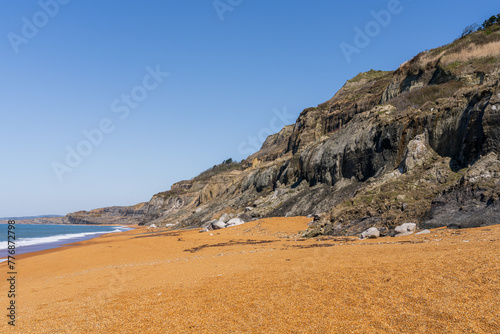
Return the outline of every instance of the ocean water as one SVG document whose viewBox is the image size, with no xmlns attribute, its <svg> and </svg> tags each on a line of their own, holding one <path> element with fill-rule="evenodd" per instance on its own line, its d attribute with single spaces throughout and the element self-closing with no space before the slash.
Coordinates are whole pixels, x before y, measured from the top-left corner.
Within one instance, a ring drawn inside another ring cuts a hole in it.
<svg viewBox="0 0 500 334">
<path fill-rule="evenodd" d="M 130 230 L 131 228 L 120 226 L 67 225 L 47 225 L 15 224 L 15 237 L 16 255 L 59 247 L 66 244 L 90 239 L 103 234 L 120 232 Z M 8 256 L 8 224 L 0 224 L 0 263 Z"/>
</svg>

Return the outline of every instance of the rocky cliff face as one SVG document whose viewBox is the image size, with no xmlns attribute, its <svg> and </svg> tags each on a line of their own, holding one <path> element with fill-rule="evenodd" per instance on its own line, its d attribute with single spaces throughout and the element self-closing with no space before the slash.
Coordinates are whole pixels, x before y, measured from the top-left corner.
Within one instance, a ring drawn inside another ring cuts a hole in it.
<svg viewBox="0 0 500 334">
<path fill-rule="evenodd" d="M 63 220 L 65 223 L 76 224 L 85 224 L 89 225 L 100 224 L 138 224 L 142 222 L 146 213 L 146 209 L 149 205 L 145 203 L 140 203 L 136 205 L 128 207 L 111 207 L 96 209 L 89 211 L 80 211 L 66 215 Z"/>
<path fill-rule="evenodd" d="M 426 226 L 442 226 L 452 224 L 464 226 L 498 223 L 499 180 L 500 128 L 500 50 L 493 48 L 500 40 L 500 31 L 496 28 L 488 32 L 480 31 L 441 48 L 422 53 L 393 72 L 371 71 L 360 74 L 346 83 L 331 100 L 302 112 L 296 122 L 266 140 L 261 150 L 240 163 L 223 163 L 201 174 L 196 178 L 173 185 L 171 190 L 155 195 L 149 202 L 132 207 L 103 209 L 70 214 L 66 217 L 72 222 L 108 223 L 113 222 L 150 224 L 180 227 L 198 226 L 225 213 L 248 220 L 259 217 L 317 214 L 321 216 L 305 234 L 309 236 L 321 234 L 346 235 L 357 234 L 372 226 L 392 228 L 403 222 L 413 222 Z"/>
</svg>

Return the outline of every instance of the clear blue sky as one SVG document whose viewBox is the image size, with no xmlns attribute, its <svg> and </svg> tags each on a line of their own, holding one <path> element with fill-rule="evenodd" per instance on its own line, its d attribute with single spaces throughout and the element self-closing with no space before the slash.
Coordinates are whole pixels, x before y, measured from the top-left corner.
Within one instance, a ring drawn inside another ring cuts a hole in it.
<svg viewBox="0 0 500 334">
<path fill-rule="evenodd" d="M 350 78 L 360 72 L 372 69 L 393 70 L 420 51 L 445 44 L 455 39 L 469 23 L 479 22 L 500 11 L 495 1 L 417 1 L 403 0 L 387 25 L 371 32 L 374 37 L 347 61 L 339 45 L 343 42 L 354 46 L 355 26 L 363 29 L 374 19 L 369 12 L 387 9 L 390 1 L 371 1 L 221 0 L 218 14 L 212 1 L 139 1 L 113 0 L 103 1 L 61 0 L 57 11 L 52 0 L 41 0 L 50 14 L 45 14 L 37 1 L 9 1 L 4 3 L 0 15 L 0 120 L 2 127 L 0 133 L 0 217 L 53 213 L 58 214 L 115 205 L 129 205 L 149 200 L 153 194 L 169 189 L 171 184 L 182 179 L 188 179 L 229 157 L 241 161 L 252 148 L 248 139 L 284 123 L 275 119 L 275 109 L 293 115 L 287 123 L 292 123 L 302 110 L 328 100 Z M 107 133 L 95 137 L 91 149 L 82 131 L 98 128 L 101 121 Z M 67 148 L 76 150 L 78 146 L 87 156 L 69 166 L 66 162 Z M 147 77 L 149 71 L 169 72 L 169 76 Z M 54 170 L 54 162 L 73 170 L 60 169 L 60 179 Z M 136 100 L 121 100 L 133 92 Z"/>
</svg>

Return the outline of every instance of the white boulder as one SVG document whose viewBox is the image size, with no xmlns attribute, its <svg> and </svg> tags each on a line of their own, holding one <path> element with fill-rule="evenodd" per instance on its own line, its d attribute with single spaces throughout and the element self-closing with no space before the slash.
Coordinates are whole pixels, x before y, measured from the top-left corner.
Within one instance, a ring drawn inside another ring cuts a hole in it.
<svg viewBox="0 0 500 334">
<path fill-rule="evenodd" d="M 361 233 L 361 237 L 364 239 L 365 238 L 377 238 L 380 236 L 380 232 L 376 227 L 372 227 Z"/>
<path fill-rule="evenodd" d="M 227 223 L 227 227 L 240 225 L 245 223 L 242 219 L 238 218 L 234 218 L 230 219 Z"/>
<path fill-rule="evenodd" d="M 222 221 L 219 220 L 217 221 L 213 223 L 212 222 L 212 226 L 214 230 L 217 229 L 222 229 L 226 227 L 226 223 L 225 223 Z"/>
<path fill-rule="evenodd" d="M 416 230 L 416 228 L 417 228 L 415 223 L 405 223 L 395 228 L 395 232 L 398 233 L 396 236 L 402 236 L 409 235 L 413 234 Z"/>
</svg>

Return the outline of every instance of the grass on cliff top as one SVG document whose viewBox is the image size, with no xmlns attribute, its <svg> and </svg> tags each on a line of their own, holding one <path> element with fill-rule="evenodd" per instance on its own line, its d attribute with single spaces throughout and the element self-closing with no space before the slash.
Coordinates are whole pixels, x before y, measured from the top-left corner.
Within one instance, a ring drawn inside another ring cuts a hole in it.
<svg viewBox="0 0 500 334">
<path fill-rule="evenodd" d="M 178 196 L 188 192 L 187 190 L 183 189 L 172 189 L 174 190 L 170 190 L 163 192 L 158 193 L 155 195 L 153 196 L 159 197 L 163 199 L 166 199 L 173 196 Z"/>
<path fill-rule="evenodd" d="M 230 161 L 232 162 L 224 162 L 218 165 L 214 165 L 213 167 L 208 169 L 197 176 L 192 180 L 195 181 L 205 181 L 213 177 L 214 176 L 222 173 L 231 171 L 236 170 L 242 170 L 243 168 L 243 162 L 234 162 Z"/>
<path fill-rule="evenodd" d="M 231 161 L 226 161 L 218 165 L 214 165 L 214 166 L 201 173 L 190 181 L 191 183 L 198 182 L 204 182 L 217 175 L 222 173 L 231 171 L 236 170 L 242 170 L 243 168 L 244 162 L 235 162 Z M 196 189 L 173 189 L 163 192 L 157 193 L 155 196 L 165 199 L 173 196 L 177 196 L 198 190 Z"/>
<path fill-rule="evenodd" d="M 354 105 L 363 98 L 364 110 L 369 109 L 377 104 L 390 81 L 394 72 L 392 71 L 387 71 L 369 70 L 371 71 L 361 73 L 346 82 L 346 84 L 329 100 L 321 104 L 316 108 L 305 109 L 303 113 L 314 109 L 325 110 L 331 110 L 332 106 L 335 106 L 335 110 L 346 111 L 358 108 Z M 352 105 L 350 106 L 346 105 L 346 102 Z"/>
<path fill-rule="evenodd" d="M 353 78 L 347 81 L 349 83 L 356 83 L 362 81 L 360 80 L 365 80 L 370 81 L 381 77 L 387 74 L 392 73 L 392 71 L 387 71 L 375 70 L 371 69 L 370 71 L 360 73 Z"/>
<path fill-rule="evenodd" d="M 456 69 L 460 63 L 467 63 L 474 59 L 493 58 L 498 59 L 500 56 L 500 25 L 496 25 L 492 27 L 475 32 L 460 38 L 451 43 L 435 49 L 421 52 L 408 62 L 410 69 L 415 70 L 419 68 L 423 68 L 438 61 L 444 66 L 448 66 L 453 65 Z"/>
</svg>

